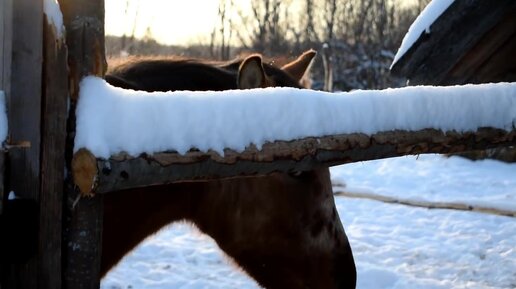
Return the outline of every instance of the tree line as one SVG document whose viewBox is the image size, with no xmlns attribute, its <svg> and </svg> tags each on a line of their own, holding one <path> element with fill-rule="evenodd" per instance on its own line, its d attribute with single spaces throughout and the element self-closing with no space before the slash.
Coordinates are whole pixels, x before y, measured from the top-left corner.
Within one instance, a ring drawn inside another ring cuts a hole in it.
<svg viewBox="0 0 516 289">
<path fill-rule="evenodd" d="M 153 40 L 151 34 L 142 41 L 137 41 L 132 37 L 122 37 L 124 43 L 111 50 L 126 50 L 133 54 L 177 53 L 184 55 L 208 57 L 223 60 L 229 59 L 246 52 L 258 52 L 275 59 L 287 61 L 287 57 L 293 57 L 310 48 L 318 50 L 321 56 L 314 64 L 312 77 L 314 88 L 329 90 L 378 89 L 389 87 L 398 87 L 404 85 L 405 79 L 391 77 L 389 73 L 390 64 L 408 27 L 430 0 L 415 0 L 409 3 L 399 0 L 251 0 L 248 7 L 239 6 L 234 0 L 220 0 L 217 13 L 218 17 L 211 34 L 208 45 L 191 45 L 187 48 L 177 47 L 165 49 Z M 128 38 L 132 40 L 129 51 L 126 47 Z M 108 44 L 108 54 L 112 53 Z"/>
</svg>

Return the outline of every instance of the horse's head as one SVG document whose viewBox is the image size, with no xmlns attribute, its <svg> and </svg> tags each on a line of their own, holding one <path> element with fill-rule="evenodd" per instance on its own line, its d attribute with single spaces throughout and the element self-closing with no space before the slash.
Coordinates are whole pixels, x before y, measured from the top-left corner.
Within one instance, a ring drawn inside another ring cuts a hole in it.
<svg viewBox="0 0 516 289">
<path fill-rule="evenodd" d="M 315 50 L 309 50 L 304 53 L 295 60 L 286 64 L 280 68 L 267 63 L 264 63 L 261 56 L 257 54 L 254 54 L 247 57 L 241 62 L 238 72 L 237 84 L 239 89 L 245 89 L 271 87 L 294 87 L 299 88 L 306 87 L 303 83 L 304 77 L 307 73 L 316 54 Z"/>
<path fill-rule="evenodd" d="M 212 236 L 219 246 L 265 288 L 314 288 L 351 289 L 355 287 L 356 273 L 353 257 L 349 243 L 335 207 L 328 168 L 319 168 L 308 172 L 292 173 L 275 172 L 269 175 L 217 180 L 206 182 L 182 183 L 135 189 L 121 193 L 115 192 L 104 195 L 103 272 L 105 272 L 125 254 L 146 237 L 172 221 L 185 219 L 194 223 L 204 232 Z M 151 91 L 244 89 L 271 87 L 287 87 L 304 88 L 304 77 L 308 71 L 316 53 L 311 50 L 304 53 L 295 60 L 280 67 L 274 66 L 257 54 L 227 63 L 170 59 L 149 59 L 130 63 L 115 69 L 105 78 L 114 86 Z"/>
</svg>

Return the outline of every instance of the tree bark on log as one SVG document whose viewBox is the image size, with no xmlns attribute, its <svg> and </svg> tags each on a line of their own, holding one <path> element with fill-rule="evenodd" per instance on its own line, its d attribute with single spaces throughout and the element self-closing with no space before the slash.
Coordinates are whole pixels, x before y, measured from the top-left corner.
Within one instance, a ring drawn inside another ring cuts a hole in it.
<svg viewBox="0 0 516 289">
<path fill-rule="evenodd" d="M 416 131 L 390 131 L 367 135 L 360 133 L 308 138 L 291 141 L 279 141 L 265 144 L 259 151 L 253 144 L 241 153 L 226 149 L 223 157 L 213 151 L 204 152 L 190 151 L 184 155 L 173 152 L 165 152 L 152 155 L 130 156 L 123 153 L 112 156 L 107 160 L 97 159 L 85 149 L 79 150 L 74 156 L 72 168 L 75 178 L 75 183 L 79 186 L 83 196 L 131 188 L 185 181 L 203 181 L 220 178 L 227 178 L 268 174 L 276 171 L 289 172 L 304 171 L 323 166 L 327 167 L 341 164 L 406 155 L 413 155 L 427 153 L 450 153 L 516 144 L 516 130 L 507 131 L 493 128 L 482 128 L 474 132 L 443 132 L 439 130 L 431 129 Z"/>
<path fill-rule="evenodd" d="M 90 75 L 103 76 L 107 67 L 105 57 L 104 32 L 104 0 L 85 1 L 79 0 L 59 0 L 63 14 L 63 18 L 66 29 L 66 38 L 68 49 L 70 112 L 67 125 L 66 158 L 67 169 L 69 173 L 73 151 L 73 143 L 75 136 L 75 106 L 77 102 L 79 93 L 79 84 L 83 77 Z M 80 195 L 69 176 L 65 184 L 65 209 L 63 261 L 63 287 L 72 289 L 87 288 L 100 288 L 100 269 L 102 230 L 103 206 L 102 197 L 98 196 L 94 198 L 82 199 L 78 202 Z"/>
</svg>

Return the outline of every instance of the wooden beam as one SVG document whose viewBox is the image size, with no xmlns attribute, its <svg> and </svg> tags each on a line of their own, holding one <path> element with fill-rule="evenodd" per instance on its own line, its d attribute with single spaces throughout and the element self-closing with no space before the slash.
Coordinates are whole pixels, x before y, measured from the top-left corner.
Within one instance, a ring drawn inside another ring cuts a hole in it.
<svg viewBox="0 0 516 289">
<path fill-rule="evenodd" d="M 465 51 L 461 60 L 448 72 L 447 76 L 442 83 L 444 85 L 451 85 L 471 83 L 483 83 L 509 81 L 506 77 L 509 71 L 516 69 L 516 58 L 512 57 L 514 55 L 516 39 L 516 5 L 512 10 L 508 11 L 504 19 L 501 19 L 489 32 L 482 36 L 478 42 L 469 51 Z"/>
<path fill-rule="evenodd" d="M 448 73 L 463 56 L 465 52 L 469 50 L 510 11 L 516 7 L 516 2 L 509 0 L 489 1 L 473 0 L 471 1 L 455 1 L 430 27 L 430 34 L 423 33 L 407 52 L 394 65 L 391 70 L 392 75 L 408 77 L 411 85 L 428 84 L 444 84 Z"/>
<path fill-rule="evenodd" d="M 79 92 L 79 83 L 83 77 L 90 75 L 103 76 L 106 68 L 104 41 L 104 0 L 93 0 L 89 1 L 77 0 L 59 0 L 63 13 L 69 56 L 68 61 L 70 72 L 69 80 L 70 108 L 70 114 L 68 120 L 68 130 L 66 146 L 66 161 L 69 173 L 72 154 L 73 142 L 75 135 L 75 107 Z M 90 199 L 78 199 L 79 193 L 71 182 L 71 178 L 67 178 L 65 190 L 66 194 L 64 239 L 63 278 L 63 287 L 72 289 L 87 288 L 100 288 L 100 269 L 102 230 L 102 197 L 98 196 Z"/>
<path fill-rule="evenodd" d="M 40 216 L 39 269 L 39 288 L 51 288 L 60 289 L 62 285 L 61 267 L 62 233 L 62 216 L 65 164 L 65 154 L 66 126 L 68 114 L 68 78 L 67 51 L 64 36 L 56 35 L 56 27 L 46 19 L 44 27 L 44 61 L 43 76 L 44 82 L 42 130 L 41 169 Z"/>
<path fill-rule="evenodd" d="M 42 24 L 43 20 L 43 0 L 17 0 L 12 2 L 13 6 L 12 62 L 11 69 L 11 91 L 7 98 L 9 131 L 9 143 L 16 143 L 23 142 L 31 145 L 23 148 L 14 147 L 9 150 L 9 162 L 8 175 L 10 187 L 7 189 L 14 191 L 18 197 L 35 200 L 39 200 L 40 182 L 40 138 L 41 116 L 42 76 L 43 32 Z M 38 263 L 37 258 L 33 258 L 25 264 L 15 266 L 12 271 L 11 284 L 13 288 L 38 288 Z"/>
<path fill-rule="evenodd" d="M 363 134 L 350 134 L 329 136 L 317 138 L 307 138 L 288 142 L 280 141 L 265 144 L 260 151 L 252 145 L 240 153 L 226 149 L 224 157 L 212 151 L 207 152 L 191 151 L 184 155 L 173 152 L 166 152 L 153 155 L 145 155 L 134 157 L 124 154 L 116 155 L 107 160 L 97 159 L 86 150 L 80 150 L 75 154 L 73 170 L 79 177 L 76 181 L 84 195 L 88 195 L 144 186 L 186 181 L 201 181 L 219 178 L 226 178 L 265 174 L 276 171 L 288 172 L 309 170 L 315 167 L 328 166 L 390 157 L 428 153 L 450 153 L 516 144 L 516 130 L 507 131 L 493 128 L 482 128 L 475 132 L 460 133 L 456 132 L 443 132 L 432 128 L 419 131 L 393 131 L 376 133 L 370 136 Z"/>
<path fill-rule="evenodd" d="M 0 47 L 0 90 L 4 91 L 5 97 L 8 98 L 10 94 L 11 69 L 12 47 L 12 0 L 4 0 L 0 2 L 0 40 L 1 38 Z M 0 173 L 0 214 L 2 213 L 3 207 L 3 201 L 5 197 L 4 184 L 4 151 L 1 152 Z"/>
</svg>

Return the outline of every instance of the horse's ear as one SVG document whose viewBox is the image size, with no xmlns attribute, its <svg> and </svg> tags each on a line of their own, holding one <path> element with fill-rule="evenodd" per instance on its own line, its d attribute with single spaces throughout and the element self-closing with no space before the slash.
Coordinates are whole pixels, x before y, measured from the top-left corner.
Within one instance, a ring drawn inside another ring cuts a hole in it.
<svg viewBox="0 0 516 289">
<path fill-rule="evenodd" d="M 305 52 L 295 60 L 283 66 L 282 69 L 297 81 L 300 82 L 303 77 L 309 69 L 312 63 L 314 58 L 317 54 L 315 50 L 309 50 Z"/>
<path fill-rule="evenodd" d="M 239 68 L 238 75 L 238 82 L 237 84 L 239 89 L 245 89 L 260 88 L 265 87 L 266 82 L 266 78 L 262 63 L 262 58 L 258 55 L 252 55 L 244 59 L 241 64 Z"/>
</svg>

